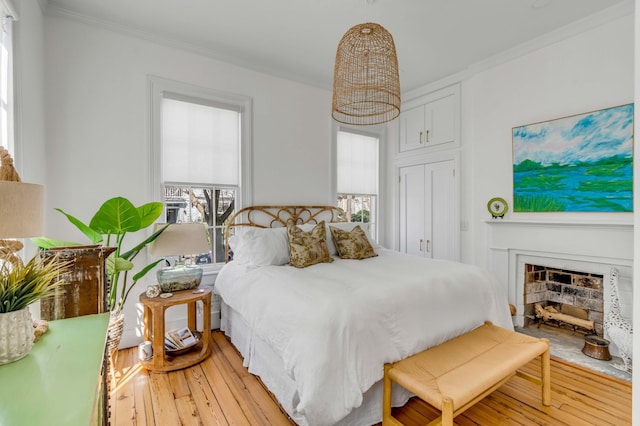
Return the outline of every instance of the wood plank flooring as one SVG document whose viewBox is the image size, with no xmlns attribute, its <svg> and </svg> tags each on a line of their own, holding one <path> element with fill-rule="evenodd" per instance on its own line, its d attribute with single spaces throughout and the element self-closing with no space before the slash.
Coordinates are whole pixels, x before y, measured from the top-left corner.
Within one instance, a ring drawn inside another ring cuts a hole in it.
<svg viewBox="0 0 640 426">
<path fill-rule="evenodd" d="M 118 353 L 110 397 L 112 425 L 253 425 L 294 425 L 258 379 L 243 368 L 241 356 L 223 334 L 217 331 L 213 333 L 213 348 L 211 357 L 196 366 L 169 373 L 149 373 L 138 365 L 137 348 L 124 349 Z M 631 384 L 552 358 L 551 368 L 552 386 L 552 406 L 545 407 L 541 405 L 539 386 L 517 376 L 454 420 L 458 426 L 483 425 L 598 425 L 631 425 Z M 414 397 L 403 407 L 394 409 L 394 415 L 408 426 L 424 425 L 438 416 L 436 410 Z M 539 362 L 532 362 L 525 367 L 526 372 L 539 375 Z"/>
</svg>

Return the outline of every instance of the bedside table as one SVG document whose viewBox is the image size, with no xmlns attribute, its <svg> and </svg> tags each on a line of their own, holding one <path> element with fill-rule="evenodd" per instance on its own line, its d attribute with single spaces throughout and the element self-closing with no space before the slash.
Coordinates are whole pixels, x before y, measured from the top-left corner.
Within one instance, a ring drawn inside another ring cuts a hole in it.
<svg viewBox="0 0 640 426">
<path fill-rule="evenodd" d="M 148 370 L 157 371 L 172 371 L 188 367 L 198 363 L 208 357 L 211 351 L 210 341 L 211 337 L 211 287 L 174 292 L 170 298 L 157 297 L 153 298 L 146 297 L 146 293 L 142 293 L 139 298 L 144 307 L 144 340 L 152 341 L 153 357 L 149 360 L 140 360 L 141 365 Z M 164 343 L 165 335 L 165 311 L 170 307 L 182 304 L 187 304 L 188 314 L 187 323 L 189 329 L 196 330 L 196 305 L 199 301 L 202 306 L 203 327 L 201 341 L 189 352 L 173 357 L 166 355 Z"/>
</svg>

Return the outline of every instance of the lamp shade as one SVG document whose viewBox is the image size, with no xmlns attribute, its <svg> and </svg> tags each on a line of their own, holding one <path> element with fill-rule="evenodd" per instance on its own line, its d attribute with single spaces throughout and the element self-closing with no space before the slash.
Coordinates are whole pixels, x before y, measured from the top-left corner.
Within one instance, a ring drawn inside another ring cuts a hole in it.
<svg viewBox="0 0 640 426">
<path fill-rule="evenodd" d="M 10 181 L 0 181 L 0 238 L 25 238 L 41 236 L 43 232 L 44 212 L 44 188 L 42 185 Z"/>
<path fill-rule="evenodd" d="M 393 37 L 384 27 L 375 23 L 365 23 L 353 27 L 345 33 L 338 46 L 334 71 L 332 117 L 338 122 L 355 125 L 372 125 L 394 120 L 400 113 L 400 88 L 397 57 Z"/>
<path fill-rule="evenodd" d="M 175 223 L 169 225 L 150 245 L 149 249 L 151 254 L 155 257 L 178 256 L 183 256 L 210 252 L 211 248 L 209 244 L 207 226 L 203 223 Z M 167 224 L 155 224 L 155 232 Z"/>
</svg>

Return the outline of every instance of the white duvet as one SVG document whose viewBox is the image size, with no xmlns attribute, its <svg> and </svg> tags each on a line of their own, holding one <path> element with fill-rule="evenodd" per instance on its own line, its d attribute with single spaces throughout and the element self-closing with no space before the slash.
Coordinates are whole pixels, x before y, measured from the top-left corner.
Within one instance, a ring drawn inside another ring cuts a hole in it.
<svg viewBox="0 0 640 426">
<path fill-rule="evenodd" d="M 286 371 L 296 383 L 298 401 L 294 404 L 295 418 L 303 418 L 310 425 L 332 425 L 362 403 L 363 393 L 383 377 L 383 365 L 406 357 L 473 329 L 488 320 L 498 325 L 512 329 L 506 294 L 497 281 L 481 269 L 467 264 L 429 260 L 378 248 L 379 257 L 362 260 L 341 260 L 299 269 L 287 265 L 253 267 L 228 263 L 220 273 L 215 285 L 225 303 L 241 314 L 249 326 L 282 357 Z"/>
</svg>

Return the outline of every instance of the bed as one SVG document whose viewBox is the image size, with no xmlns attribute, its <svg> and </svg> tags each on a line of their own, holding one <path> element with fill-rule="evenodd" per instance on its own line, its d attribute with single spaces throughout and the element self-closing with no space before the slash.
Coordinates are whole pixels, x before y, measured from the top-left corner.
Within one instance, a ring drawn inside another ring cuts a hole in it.
<svg viewBox="0 0 640 426">
<path fill-rule="evenodd" d="M 258 376 L 276 397 L 285 411 L 298 425 L 368 425 L 380 422 L 382 414 L 382 381 L 384 363 L 397 361 L 474 329 L 487 321 L 513 330 L 506 293 L 496 280 L 481 268 L 461 263 L 425 259 L 396 252 L 377 245 L 367 234 L 364 225 L 342 222 L 343 213 L 334 207 L 316 206 L 254 206 L 237 211 L 225 232 L 235 260 L 226 263 L 218 275 L 215 286 L 222 299 L 221 328 L 241 354 L 248 371 Z M 314 243 L 325 244 L 330 258 L 326 259 L 325 246 L 321 245 L 323 260 L 305 267 L 293 267 L 300 261 L 296 237 L 311 238 Z M 349 259 L 351 246 L 343 244 L 343 237 L 355 241 L 366 249 L 364 258 Z M 393 406 L 404 405 L 411 395 L 400 387 L 394 389 Z"/>
</svg>

